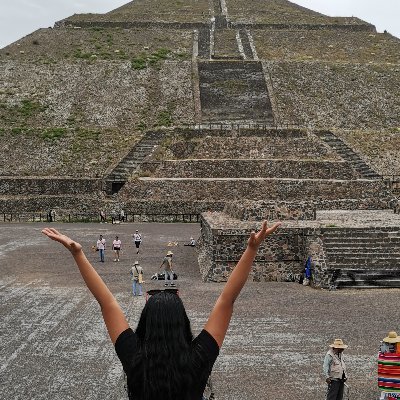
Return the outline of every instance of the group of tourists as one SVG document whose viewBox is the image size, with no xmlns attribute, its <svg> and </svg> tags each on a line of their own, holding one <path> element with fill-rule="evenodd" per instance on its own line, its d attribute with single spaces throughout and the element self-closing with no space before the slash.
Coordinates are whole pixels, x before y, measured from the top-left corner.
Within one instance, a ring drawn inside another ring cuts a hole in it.
<svg viewBox="0 0 400 400">
<path fill-rule="evenodd" d="M 159 270 L 163 269 L 162 274 L 155 274 L 155 279 L 164 279 L 164 286 L 166 287 L 170 286 L 175 287 L 174 279 L 176 279 L 176 275 L 173 270 L 172 259 L 173 255 L 173 251 L 168 251 L 162 261 Z M 139 261 L 135 261 L 130 271 L 132 283 L 132 292 L 133 296 L 143 296 L 143 288 L 142 286 L 144 282 L 143 275 L 143 268 L 140 266 Z M 101 234 L 99 237 L 94 248 L 99 254 L 99 262 L 105 262 L 106 239 Z M 112 243 L 112 248 L 115 257 L 114 262 L 120 262 L 120 253 L 122 249 L 122 242 L 118 235 L 116 235 Z M 137 229 L 132 237 L 135 248 L 136 254 L 139 254 L 142 241 L 142 235 Z M 189 241 L 185 246 L 195 246 L 195 241 L 192 236 Z"/>
<path fill-rule="evenodd" d="M 100 262 L 105 262 L 106 239 L 100 234 L 94 249 L 99 252 Z M 112 243 L 112 249 L 115 255 L 114 262 L 120 262 L 120 253 L 122 249 L 122 243 L 118 235 L 116 235 Z M 142 242 L 142 236 L 137 229 L 132 237 L 133 237 L 133 241 L 136 249 L 136 254 L 139 254 L 140 246 Z"/>
</svg>

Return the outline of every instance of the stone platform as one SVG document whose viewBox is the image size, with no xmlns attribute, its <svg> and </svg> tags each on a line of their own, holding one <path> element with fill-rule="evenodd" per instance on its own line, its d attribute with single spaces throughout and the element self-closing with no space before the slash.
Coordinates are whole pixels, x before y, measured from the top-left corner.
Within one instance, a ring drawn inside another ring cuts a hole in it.
<svg viewBox="0 0 400 400">
<path fill-rule="evenodd" d="M 285 219 L 279 231 L 266 245 L 262 245 L 253 266 L 251 276 L 254 281 L 290 281 L 298 279 L 304 268 L 305 260 L 311 255 L 315 264 L 313 282 L 316 286 L 330 288 L 339 286 L 343 281 L 346 286 L 351 276 L 353 285 L 363 287 L 400 286 L 400 216 L 391 210 L 316 211 L 314 217 L 304 204 L 292 210 L 286 205 L 269 207 L 261 204 L 264 214 L 256 214 L 256 206 L 253 214 L 244 206 L 246 213 L 245 219 L 239 207 L 226 207 L 224 212 L 211 212 L 202 214 L 202 238 L 199 257 L 201 261 L 200 269 L 204 280 L 225 281 L 244 250 L 249 233 L 260 225 L 260 220 L 269 218 L 280 219 L 279 214 L 283 214 Z M 357 271 L 368 278 L 353 277 Z M 343 278 L 341 270 L 346 271 Z M 378 273 L 379 283 L 375 278 Z"/>
<path fill-rule="evenodd" d="M 234 315 L 220 355 L 214 367 L 212 378 L 217 400 L 286 400 L 294 396 L 302 400 L 312 400 L 324 397 L 326 385 L 321 374 L 323 358 L 333 337 L 342 337 L 350 346 L 346 352 L 352 399 L 377 399 L 376 374 L 376 356 L 379 342 L 390 330 L 394 329 L 393 310 L 388 304 L 397 304 L 400 290 L 335 291 L 314 290 L 294 283 L 264 282 L 256 283 L 248 282 L 236 303 Z M 0 313 L 2 319 L 0 359 L 1 396 L 5 399 L 29 399 L 121 400 L 126 398 L 121 390 L 122 369 L 107 335 L 98 306 L 84 286 L 77 270 L 65 249 L 41 236 L 40 231 L 45 225 L 31 224 L 3 224 L 0 233 Z M 78 239 L 87 251 L 88 257 L 118 299 L 134 329 L 145 302 L 145 298 L 133 298 L 130 294 L 129 269 L 136 256 L 130 242 L 131 233 L 138 228 L 144 236 L 143 249 L 139 259 L 144 268 L 146 282 L 158 266 L 166 249 L 172 249 L 178 274 L 180 294 L 190 317 L 194 334 L 200 331 L 223 285 L 218 283 L 203 283 L 200 277 L 195 249 L 181 246 L 192 235 L 198 239 L 200 226 L 193 224 L 128 224 L 122 225 L 100 224 L 54 224 L 53 226 Z M 89 251 L 100 232 L 110 242 L 114 235 L 119 234 L 125 246 L 120 263 L 112 262 L 110 253 L 106 252 L 106 264 L 97 263 L 97 254 Z M 178 246 L 166 247 L 169 241 L 178 242 Z M 152 289 L 154 284 L 149 283 L 145 286 Z"/>
</svg>

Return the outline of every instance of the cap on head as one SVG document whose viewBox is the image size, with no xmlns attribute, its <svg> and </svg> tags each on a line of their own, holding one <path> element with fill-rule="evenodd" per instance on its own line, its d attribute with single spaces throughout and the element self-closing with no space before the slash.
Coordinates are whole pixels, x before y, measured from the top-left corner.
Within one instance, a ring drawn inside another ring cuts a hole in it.
<svg viewBox="0 0 400 400">
<path fill-rule="evenodd" d="M 172 256 L 173 254 L 173 252 L 172 251 L 168 251 L 166 255 L 167 256 Z"/>
<path fill-rule="evenodd" d="M 135 260 L 134 265 L 139 265 L 139 263 L 140 262 L 136 261 Z"/>
</svg>

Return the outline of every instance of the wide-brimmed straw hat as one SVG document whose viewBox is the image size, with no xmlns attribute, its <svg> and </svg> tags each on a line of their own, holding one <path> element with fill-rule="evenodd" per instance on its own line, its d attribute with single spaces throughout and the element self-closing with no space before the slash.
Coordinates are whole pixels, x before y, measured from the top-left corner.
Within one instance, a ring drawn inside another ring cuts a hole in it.
<svg viewBox="0 0 400 400">
<path fill-rule="evenodd" d="M 332 348 L 344 349 L 349 348 L 347 347 L 349 346 L 344 344 L 342 339 L 335 339 L 333 343 L 328 346 Z"/>
<path fill-rule="evenodd" d="M 391 331 L 387 334 L 389 335 L 383 339 L 384 342 L 389 343 L 400 343 L 400 338 L 395 331 Z"/>
<path fill-rule="evenodd" d="M 171 255 L 172 257 L 173 253 L 172 251 L 168 251 L 166 255 L 169 256 Z"/>
</svg>

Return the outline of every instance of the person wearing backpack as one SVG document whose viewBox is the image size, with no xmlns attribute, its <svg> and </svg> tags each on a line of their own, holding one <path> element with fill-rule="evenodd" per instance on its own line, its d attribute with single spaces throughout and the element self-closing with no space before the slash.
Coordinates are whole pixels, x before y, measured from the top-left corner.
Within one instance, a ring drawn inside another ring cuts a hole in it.
<svg viewBox="0 0 400 400">
<path fill-rule="evenodd" d="M 232 271 L 205 324 L 203 329 L 198 336 L 194 338 L 190 326 L 190 322 L 181 298 L 172 290 L 162 291 L 150 297 L 143 308 L 136 330 L 131 330 L 124 312 L 100 276 L 87 259 L 80 244 L 52 228 L 43 228 L 42 233 L 52 240 L 59 242 L 71 253 L 86 285 L 100 305 L 101 312 L 110 337 L 127 377 L 127 392 L 130 400 L 201 400 L 209 377 L 222 345 L 232 317 L 234 304 L 246 282 L 261 243 L 279 227 L 279 221 L 270 228 L 265 220 L 258 232 L 251 232 L 245 251 Z M 243 342 L 244 349 L 247 342 Z"/>
<path fill-rule="evenodd" d="M 143 277 L 143 270 L 138 261 L 135 261 L 133 266 L 131 270 L 132 287 L 133 295 L 134 296 L 138 295 L 141 296 L 143 295 L 142 289 Z"/>
<path fill-rule="evenodd" d="M 162 262 L 160 266 L 160 270 L 163 266 L 164 268 L 164 279 L 165 283 L 164 286 L 175 286 L 175 284 L 173 280 L 174 278 L 174 274 L 172 268 L 172 258 L 173 254 L 172 251 L 168 251 Z M 168 279 L 170 280 L 170 284 L 168 284 Z"/>
</svg>

